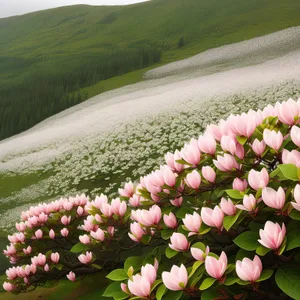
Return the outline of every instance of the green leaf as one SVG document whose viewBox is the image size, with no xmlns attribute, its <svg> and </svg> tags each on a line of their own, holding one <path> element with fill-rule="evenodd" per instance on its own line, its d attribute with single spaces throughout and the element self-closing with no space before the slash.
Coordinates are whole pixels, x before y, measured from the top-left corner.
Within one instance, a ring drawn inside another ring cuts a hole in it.
<svg viewBox="0 0 300 300">
<path fill-rule="evenodd" d="M 242 210 L 239 210 L 236 215 L 232 216 L 225 216 L 223 222 L 224 227 L 228 232 L 229 230 L 235 223 L 238 219 L 240 215 L 242 212 Z"/>
<path fill-rule="evenodd" d="M 225 286 L 229 286 L 235 284 L 238 280 L 239 282 L 239 278 L 234 276 L 227 276 L 225 282 L 223 283 Z"/>
<path fill-rule="evenodd" d="M 234 270 L 235 270 L 235 265 L 233 264 L 229 264 L 226 269 L 225 274 L 229 274 L 230 273 Z"/>
<path fill-rule="evenodd" d="M 191 272 L 189 274 L 188 278 L 190 278 L 194 275 L 195 271 L 204 263 L 201 261 L 197 261 L 193 264 Z"/>
<path fill-rule="evenodd" d="M 176 217 L 182 219 L 184 218 L 186 214 L 193 214 L 194 210 L 192 208 L 186 207 L 181 207 L 178 211 L 177 210 Z"/>
<path fill-rule="evenodd" d="M 114 282 L 108 286 L 105 290 L 102 296 L 107 297 L 112 297 L 116 299 L 117 298 L 126 298 L 128 295 L 122 291 L 121 287 L 120 282 Z"/>
<path fill-rule="evenodd" d="M 167 247 L 166 250 L 165 254 L 168 259 L 169 257 L 169 259 L 177 255 L 178 253 L 178 252 L 174 250 L 169 247 Z"/>
<path fill-rule="evenodd" d="M 92 264 L 93 267 L 100 270 L 101 269 L 103 268 L 99 265 L 97 264 Z"/>
<path fill-rule="evenodd" d="M 202 293 L 201 294 L 201 300 L 211 300 L 217 298 L 219 296 L 220 296 L 216 289 L 214 288 L 210 288 L 212 289 L 207 290 Z"/>
<path fill-rule="evenodd" d="M 161 231 L 161 235 L 162 239 L 167 240 L 170 238 L 174 231 L 175 230 L 170 229 L 166 229 Z"/>
<path fill-rule="evenodd" d="M 254 232 L 250 231 L 246 231 L 233 240 L 234 243 L 241 248 L 245 250 L 250 251 L 256 250 L 259 245 L 258 240 L 258 234 Z"/>
<path fill-rule="evenodd" d="M 159 279 L 155 281 L 151 287 L 151 293 L 154 289 L 155 290 L 156 287 L 161 283 L 163 282 L 161 281 L 163 280 Z"/>
<path fill-rule="evenodd" d="M 295 220 L 300 220 L 300 211 L 298 211 L 294 209 L 290 212 L 289 217 Z"/>
<path fill-rule="evenodd" d="M 84 244 L 80 243 L 75 244 L 71 249 L 70 252 L 75 253 L 84 252 L 82 251 L 87 251 L 89 249 L 89 245 Z"/>
<path fill-rule="evenodd" d="M 240 261 L 244 258 L 246 258 L 253 259 L 254 255 L 254 253 L 249 251 L 243 250 L 245 249 L 240 249 L 237 253 L 235 257 L 235 263 L 237 260 L 241 260 Z"/>
<path fill-rule="evenodd" d="M 228 189 L 227 191 L 226 189 L 226 194 L 227 192 L 228 196 L 234 199 L 243 199 L 243 194 L 241 194 L 241 192 L 237 190 L 233 189 Z"/>
<path fill-rule="evenodd" d="M 300 247 L 300 231 L 296 230 L 288 232 L 287 237 L 287 242 L 286 247 L 287 251 L 291 250 L 295 248 Z"/>
<path fill-rule="evenodd" d="M 239 279 L 237 282 L 239 285 L 248 285 L 251 283 L 248 281 L 244 281 Z"/>
<path fill-rule="evenodd" d="M 198 242 L 194 244 L 190 247 L 192 248 L 196 248 L 202 250 L 204 253 L 206 251 L 206 247 L 205 244 L 202 243 L 202 242 Z"/>
<path fill-rule="evenodd" d="M 136 270 L 139 270 L 142 265 L 144 257 L 142 256 L 132 256 L 128 258 L 127 258 L 124 264 L 124 269 L 126 273 L 131 266 Z"/>
<path fill-rule="evenodd" d="M 200 286 L 200 288 L 198 289 L 202 290 L 200 291 L 208 289 L 210 287 L 215 283 L 216 279 L 211 277 L 209 277 L 205 279 L 204 280 Z"/>
<path fill-rule="evenodd" d="M 285 265 L 280 267 L 277 271 L 275 275 L 275 279 L 278 286 L 283 292 L 289 296 L 294 299 L 300 299 L 300 286 L 299 284 L 300 280 L 300 276 L 299 267 L 290 265 Z"/>
<path fill-rule="evenodd" d="M 259 279 L 255 281 L 258 282 L 263 281 L 269 279 L 272 275 L 274 272 L 274 270 L 264 269 L 266 270 L 263 270 Z"/>
<path fill-rule="evenodd" d="M 236 136 L 237 141 L 242 145 L 244 145 L 247 141 L 247 137 L 241 136 Z"/>
<path fill-rule="evenodd" d="M 171 291 L 169 290 L 162 298 L 162 300 L 176 300 L 180 299 L 183 293 L 183 291 L 179 290 L 181 291 Z"/>
<path fill-rule="evenodd" d="M 156 298 L 157 300 L 161 300 L 167 289 L 163 283 L 158 289 L 156 292 Z"/>
<path fill-rule="evenodd" d="M 280 164 L 282 165 L 278 165 L 278 167 L 281 171 L 283 175 L 285 178 L 291 180 L 296 181 L 300 180 L 298 178 L 298 169 L 295 165 L 291 164 Z"/>
<path fill-rule="evenodd" d="M 271 249 L 269 249 L 261 245 L 258 247 L 257 246 L 256 253 L 257 254 L 260 256 L 265 256 L 269 251 L 270 253 Z"/>
<path fill-rule="evenodd" d="M 128 279 L 128 277 L 125 271 L 123 270 L 125 269 L 116 269 L 109 273 L 106 277 L 111 280 L 116 281 L 120 281 Z"/>
<path fill-rule="evenodd" d="M 211 230 L 211 227 L 207 225 L 203 222 L 202 223 L 200 227 L 199 232 L 202 236 L 203 235 L 207 233 Z"/>
</svg>

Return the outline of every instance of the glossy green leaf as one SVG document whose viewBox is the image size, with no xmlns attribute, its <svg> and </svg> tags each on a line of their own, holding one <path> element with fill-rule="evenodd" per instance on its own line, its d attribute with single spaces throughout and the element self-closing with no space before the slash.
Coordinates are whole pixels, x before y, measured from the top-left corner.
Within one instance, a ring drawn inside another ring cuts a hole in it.
<svg viewBox="0 0 300 300">
<path fill-rule="evenodd" d="M 240 191 L 233 189 L 230 189 L 226 190 L 226 192 L 228 195 L 230 197 L 234 199 L 243 199 L 243 195 Z"/>
<path fill-rule="evenodd" d="M 210 287 L 215 283 L 216 279 L 211 277 L 208 277 L 207 279 L 206 277 L 202 283 L 199 288 L 201 291 L 204 290 L 208 289 Z"/>
<path fill-rule="evenodd" d="M 298 169 L 295 165 L 291 164 L 280 164 L 282 165 L 278 165 L 278 167 L 285 178 L 291 180 L 296 181 L 300 180 L 298 178 Z"/>
<path fill-rule="evenodd" d="M 225 216 L 223 222 L 224 227 L 228 232 L 229 230 L 235 223 L 238 219 L 242 212 L 242 210 L 239 210 L 236 215 L 232 216 Z"/>
<path fill-rule="evenodd" d="M 75 244 L 71 249 L 70 252 L 75 253 L 84 252 L 82 251 L 87 251 L 89 249 L 89 245 L 84 244 L 80 243 Z"/>
<path fill-rule="evenodd" d="M 275 279 L 278 286 L 283 292 L 294 299 L 300 299 L 300 286 L 299 284 L 300 280 L 300 276 L 299 267 L 291 265 L 285 265 L 280 267 L 277 271 L 275 275 Z"/>
<path fill-rule="evenodd" d="M 125 271 L 123 270 L 125 269 L 116 269 L 109 273 L 106 277 L 111 280 L 116 281 L 120 281 L 128 279 L 128 277 Z"/>
<path fill-rule="evenodd" d="M 258 282 L 263 281 L 268 279 L 273 275 L 274 271 L 275 270 L 270 270 L 267 269 L 263 270 L 259 279 L 255 281 Z"/>
<path fill-rule="evenodd" d="M 177 255 L 178 253 L 178 252 L 174 250 L 169 247 L 167 247 L 166 250 L 165 254 L 168 259 L 169 257 L 169 259 Z"/>
<path fill-rule="evenodd" d="M 258 241 L 258 237 L 259 238 L 257 233 L 250 231 L 246 231 L 233 240 L 234 243 L 241 248 L 245 250 L 250 251 L 256 250 L 259 245 Z"/>
</svg>

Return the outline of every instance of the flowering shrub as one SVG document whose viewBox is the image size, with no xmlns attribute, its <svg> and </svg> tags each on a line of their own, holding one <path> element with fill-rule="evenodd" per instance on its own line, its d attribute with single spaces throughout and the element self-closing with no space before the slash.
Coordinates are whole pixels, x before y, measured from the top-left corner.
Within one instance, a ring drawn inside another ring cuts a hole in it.
<svg viewBox="0 0 300 300">
<path fill-rule="evenodd" d="M 278 103 L 273 107 L 269 105 L 262 111 L 250 111 L 246 114 L 229 116 L 227 120 L 221 120 L 219 125 L 209 125 L 205 133 L 197 139 L 193 139 L 180 150 L 166 154 L 166 165 L 141 178 L 139 184 L 127 183 L 119 192 L 119 197 L 111 200 L 102 194 L 91 201 L 84 195 L 37 206 L 22 214 L 23 222 L 16 224 L 18 233 L 8 237 L 11 243 L 4 252 L 14 266 L 6 271 L 8 280 L 2 286 L 7 290 L 15 293 L 27 291 L 45 283 L 54 282 L 66 276 L 71 281 L 77 280 L 76 276 L 96 272 L 100 269 L 107 271 L 107 277 L 113 281 L 105 290 L 104 296 L 116 299 L 187 299 L 191 298 L 212 299 L 287 299 L 300 297 L 299 279 L 300 248 L 300 130 L 298 119 L 300 115 L 300 103 L 290 99 L 286 102 Z"/>
</svg>

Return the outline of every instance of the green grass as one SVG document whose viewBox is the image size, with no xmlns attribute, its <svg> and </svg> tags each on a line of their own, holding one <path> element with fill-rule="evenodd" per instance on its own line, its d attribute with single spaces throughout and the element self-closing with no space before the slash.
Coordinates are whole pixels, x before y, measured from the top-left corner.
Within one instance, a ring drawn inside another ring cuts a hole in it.
<svg viewBox="0 0 300 300">
<path fill-rule="evenodd" d="M 47 117 L 98 93 L 140 81 L 145 69 L 187 57 L 209 49 L 277 31 L 288 27 L 300 25 L 299 13 L 300 5 L 299 0 L 254 0 L 250 1 L 228 0 L 153 0 L 145 3 L 127 6 L 118 6 L 94 7 L 82 5 L 59 8 L 27 14 L 22 16 L 0 19 L 0 102 L 4 108 L 0 113 L 0 139 L 26 129 Z M 182 36 L 185 42 L 184 47 L 178 49 L 178 42 Z M 151 56 L 160 51 L 160 62 Z"/>
</svg>

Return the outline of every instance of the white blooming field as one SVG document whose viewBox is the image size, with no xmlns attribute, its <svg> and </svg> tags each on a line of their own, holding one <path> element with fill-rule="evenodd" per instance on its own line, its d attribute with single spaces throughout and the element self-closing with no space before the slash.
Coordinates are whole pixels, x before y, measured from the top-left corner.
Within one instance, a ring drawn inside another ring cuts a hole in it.
<svg viewBox="0 0 300 300">
<path fill-rule="evenodd" d="M 268 103 L 300 97 L 300 29 L 297 27 L 266 37 L 256 39 L 208 51 L 201 55 L 147 73 L 145 77 L 150 79 L 137 84 L 99 95 L 81 104 L 44 121 L 30 130 L 0 143 L 0 231 L 10 230 L 22 211 L 27 209 L 33 203 L 52 200 L 59 197 L 84 192 L 92 197 L 102 192 L 109 195 L 114 194 L 125 181 L 137 179 L 162 163 L 166 152 L 181 148 L 191 137 L 198 136 L 208 123 L 217 123 L 221 118 L 244 111 L 263 107 Z"/>
</svg>

